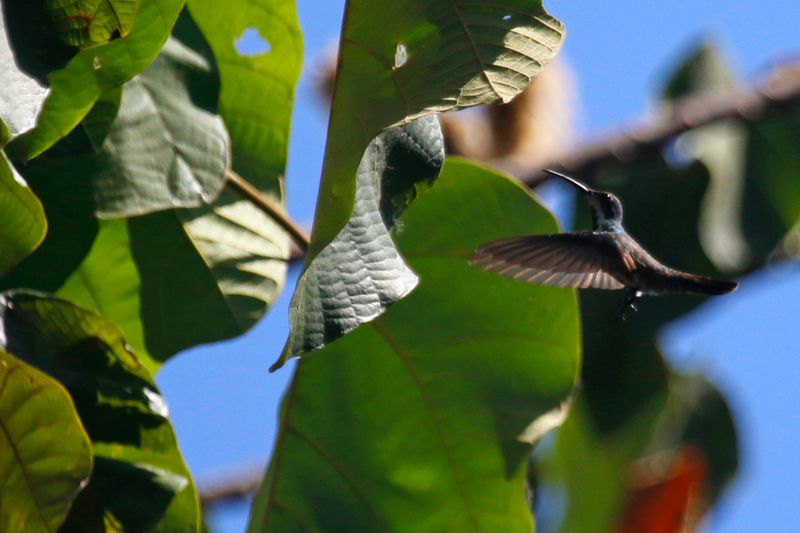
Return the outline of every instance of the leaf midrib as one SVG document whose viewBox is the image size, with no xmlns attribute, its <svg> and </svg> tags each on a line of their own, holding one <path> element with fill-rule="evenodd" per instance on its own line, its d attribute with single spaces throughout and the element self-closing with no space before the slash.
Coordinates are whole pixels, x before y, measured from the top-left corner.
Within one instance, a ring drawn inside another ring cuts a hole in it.
<svg viewBox="0 0 800 533">
<path fill-rule="evenodd" d="M 43 515 L 38 503 L 29 474 L 13 439 L 7 427 L 4 419 L 0 416 L 0 429 L 8 442 L 18 466 L 21 472 L 30 496 L 31 501 L 35 503 L 34 507 L 39 518 L 43 526 L 49 531 L 48 523 Z M 15 371 L 21 370 L 21 366 L 14 366 L 9 368 L 4 377 L 2 384 L 0 384 L 0 398 L 2 398 L 10 375 Z"/>
</svg>

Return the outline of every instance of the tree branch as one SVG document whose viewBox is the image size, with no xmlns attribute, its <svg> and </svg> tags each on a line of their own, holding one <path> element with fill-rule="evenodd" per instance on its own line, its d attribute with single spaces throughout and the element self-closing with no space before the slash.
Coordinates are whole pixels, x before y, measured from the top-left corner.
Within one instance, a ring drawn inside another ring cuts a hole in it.
<svg viewBox="0 0 800 533">
<path fill-rule="evenodd" d="M 265 467 L 258 465 L 250 465 L 234 469 L 215 481 L 201 484 L 199 488 L 200 505 L 205 508 L 215 505 L 235 502 L 248 497 L 258 489 L 264 475 Z"/>
<path fill-rule="evenodd" d="M 250 201 L 274 220 L 292 237 L 294 243 L 299 250 L 293 250 L 291 254 L 290 260 L 298 259 L 304 256 L 309 244 L 309 237 L 288 215 L 282 207 L 277 205 L 246 180 L 231 169 L 227 169 L 225 175 L 227 179 L 227 183 L 241 195 Z"/>
<path fill-rule="evenodd" d="M 725 93 L 713 92 L 686 98 L 674 104 L 669 110 L 655 119 L 645 119 L 623 129 L 621 133 L 608 136 L 584 145 L 561 157 L 555 159 L 540 168 L 514 169 L 512 164 L 502 161 L 489 162 L 498 168 L 517 176 L 521 181 L 532 188 L 548 178 L 541 172 L 541 168 L 552 168 L 577 174 L 590 170 L 600 164 L 611 161 L 625 162 L 631 160 L 643 152 L 661 148 L 665 142 L 679 134 L 720 120 L 733 119 L 752 121 L 771 112 L 779 111 L 790 105 L 800 103 L 800 72 L 796 67 L 779 70 L 764 83 L 753 88 L 738 88 Z"/>
</svg>

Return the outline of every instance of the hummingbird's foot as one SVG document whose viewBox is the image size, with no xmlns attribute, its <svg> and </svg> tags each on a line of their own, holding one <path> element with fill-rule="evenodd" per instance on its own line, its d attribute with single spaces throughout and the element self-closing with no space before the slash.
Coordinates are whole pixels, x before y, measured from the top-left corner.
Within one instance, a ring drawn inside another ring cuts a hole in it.
<svg viewBox="0 0 800 533">
<path fill-rule="evenodd" d="M 635 311 L 639 311 L 635 305 L 636 301 L 644 294 L 640 291 L 631 289 L 627 289 L 626 296 L 622 311 L 622 320 L 627 320 L 628 312 L 630 310 Z"/>
</svg>

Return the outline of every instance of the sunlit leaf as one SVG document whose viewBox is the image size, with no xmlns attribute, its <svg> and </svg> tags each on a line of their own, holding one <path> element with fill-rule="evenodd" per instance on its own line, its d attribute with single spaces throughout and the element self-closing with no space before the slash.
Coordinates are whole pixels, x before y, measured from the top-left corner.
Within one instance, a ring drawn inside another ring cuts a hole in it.
<svg viewBox="0 0 800 533">
<path fill-rule="evenodd" d="M 44 238 L 47 227 L 44 211 L 40 201 L 18 174 L 16 170 L 6 157 L 4 152 L 0 149 L 0 276 L 6 272 L 34 250 L 41 243 Z"/>
<path fill-rule="evenodd" d="M 99 156 L 84 138 L 85 155 L 49 154 L 30 163 L 25 171 L 30 183 L 43 197 L 52 229 L 40 250 L 11 273 L 4 287 L 29 287 L 53 292 L 102 314 L 119 325 L 150 373 L 175 352 L 202 343 L 240 335 L 258 321 L 280 292 L 287 267 L 290 240 L 276 222 L 239 194 L 226 189 L 209 205 L 192 209 L 171 209 L 122 222 L 94 219 L 101 203 L 118 214 L 143 209 L 163 208 L 191 195 L 191 190 L 175 188 L 176 183 L 156 169 L 168 170 L 151 156 L 159 153 L 183 166 L 180 151 L 161 141 L 167 152 L 146 144 L 165 133 L 142 132 L 144 140 L 134 134 L 136 123 L 112 129 Z M 216 106 L 216 81 L 207 79 L 207 71 L 175 66 L 185 79 L 174 78 L 172 69 L 159 70 L 160 58 L 141 79 L 158 78 L 154 83 L 173 100 L 182 95 L 184 108 L 202 104 L 208 107 Z M 174 135 L 190 148 L 203 172 L 219 185 L 225 160 L 224 154 L 209 155 L 204 139 L 218 147 L 222 131 L 205 131 L 179 126 Z M 194 42 L 199 34 L 188 26 L 192 20 L 182 18 L 176 30 L 184 43 L 190 42 L 202 52 L 202 44 Z M 150 113 L 129 109 L 131 102 L 123 100 L 120 116 L 155 117 Z M 221 128 L 218 116 L 200 116 L 197 125 L 203 125 Z M 195 91 L 177 90 L 176 84 L 197 88 L 201 81 L 206 85 Z M 181 48 L 181 53 L 197 63 L 200 56 Z M 191 112 L 177 122 L 195 120 Z M 167 65 L 176 65 L 168 49 Z M 79 140 L 80 131 L 65 141 Z"/>
<path fill-rule="evenodd" d="M 92 455 L 90 443 L 68 394 L 56 381 L 6 352 L 10 347 L 5 345 L 0 351 L 0 495 L 0 531 L 50 532 L 56 530 L 64 521 L 74 498 L 87 481 L 92 469 Z"/>
<path fill-rule="evenodd" d="M 302 40 L 294 3 L 278 0 L 230 0 L 222 3 L 212 0 L 189 0 L 186 5 L 211 48 L 218 67 L 221 84 L 219 111 L 230 134 L 233 152 L 233 169 L 270 196 L 282 200 L 282 183 L 285 170 L 294 91 L 302 64 Z M 256 54 L 247 54 L 236 49 L 235 43 L 246 31 L 256 31 L 265 41 L 268 51 Z"/>
</svg>

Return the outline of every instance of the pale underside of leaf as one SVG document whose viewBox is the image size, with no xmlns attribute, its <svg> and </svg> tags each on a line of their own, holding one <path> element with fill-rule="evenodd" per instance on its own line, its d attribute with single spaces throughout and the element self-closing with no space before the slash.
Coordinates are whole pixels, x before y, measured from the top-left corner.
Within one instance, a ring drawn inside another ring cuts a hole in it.
<svg viewBox="0 0 800 533">
<path fill-rule="evenodd" d="M 418 279 L 401 257 L 389 233 L 390 226 L 415 193 L 415 182 L 434 179 L 444 160 L 444 146 L 440 127 L 436 117 L 426 117 L 387 131 L 376 138 L 365 152 L 358 170 L 355 208 L 350 221 L 334 240 L 314 259 L 299 281 L 290 310 L 290 337 L 280 363 L 286 358 L 313 350 L 380 316 L 388 307 L 406 295 L 416 286 Z"/>
<path fill-rule="evenodd" d="M 128 217 L 166 208 L 196 206 L 212 201 L 224 185 L 224 172 L 230 161 L 229 141 L 222 118 L 198 104 L 193 97 L 197 81 L 191 81 L 202 73 L 213 83 L 209 65 L 200 55 L 174 39 L 169 39 L 151 68 L 127 83 L 124 87 L 119 113 L 103 147 L 108 162 L 95 177 L 95 193 L 98 215 L 102 217 Z"/>
<path fill-rule="evenodd" d="M 439 46 L 442 54 L 421 67 L 431 75 L 406 79 L 401 71 L 397 73 L 399 92 L 410 95 L 408 101 L 409 118 L 430 112 L 438 112 L 496 102 L 507 103 L 528 86 L 533 78 L 558 52 L 564 35 L 563 25 L 542 10 L 537 13 L 520 11 L 501 2 L 481 4 L 469 1 L 448 0 L 434 5 L 429 11 L 430 20 L 440 28 L 442 40 Z M 450 95 L 453 80 L 467 80 L 458 91 Z"/>
</svg>

